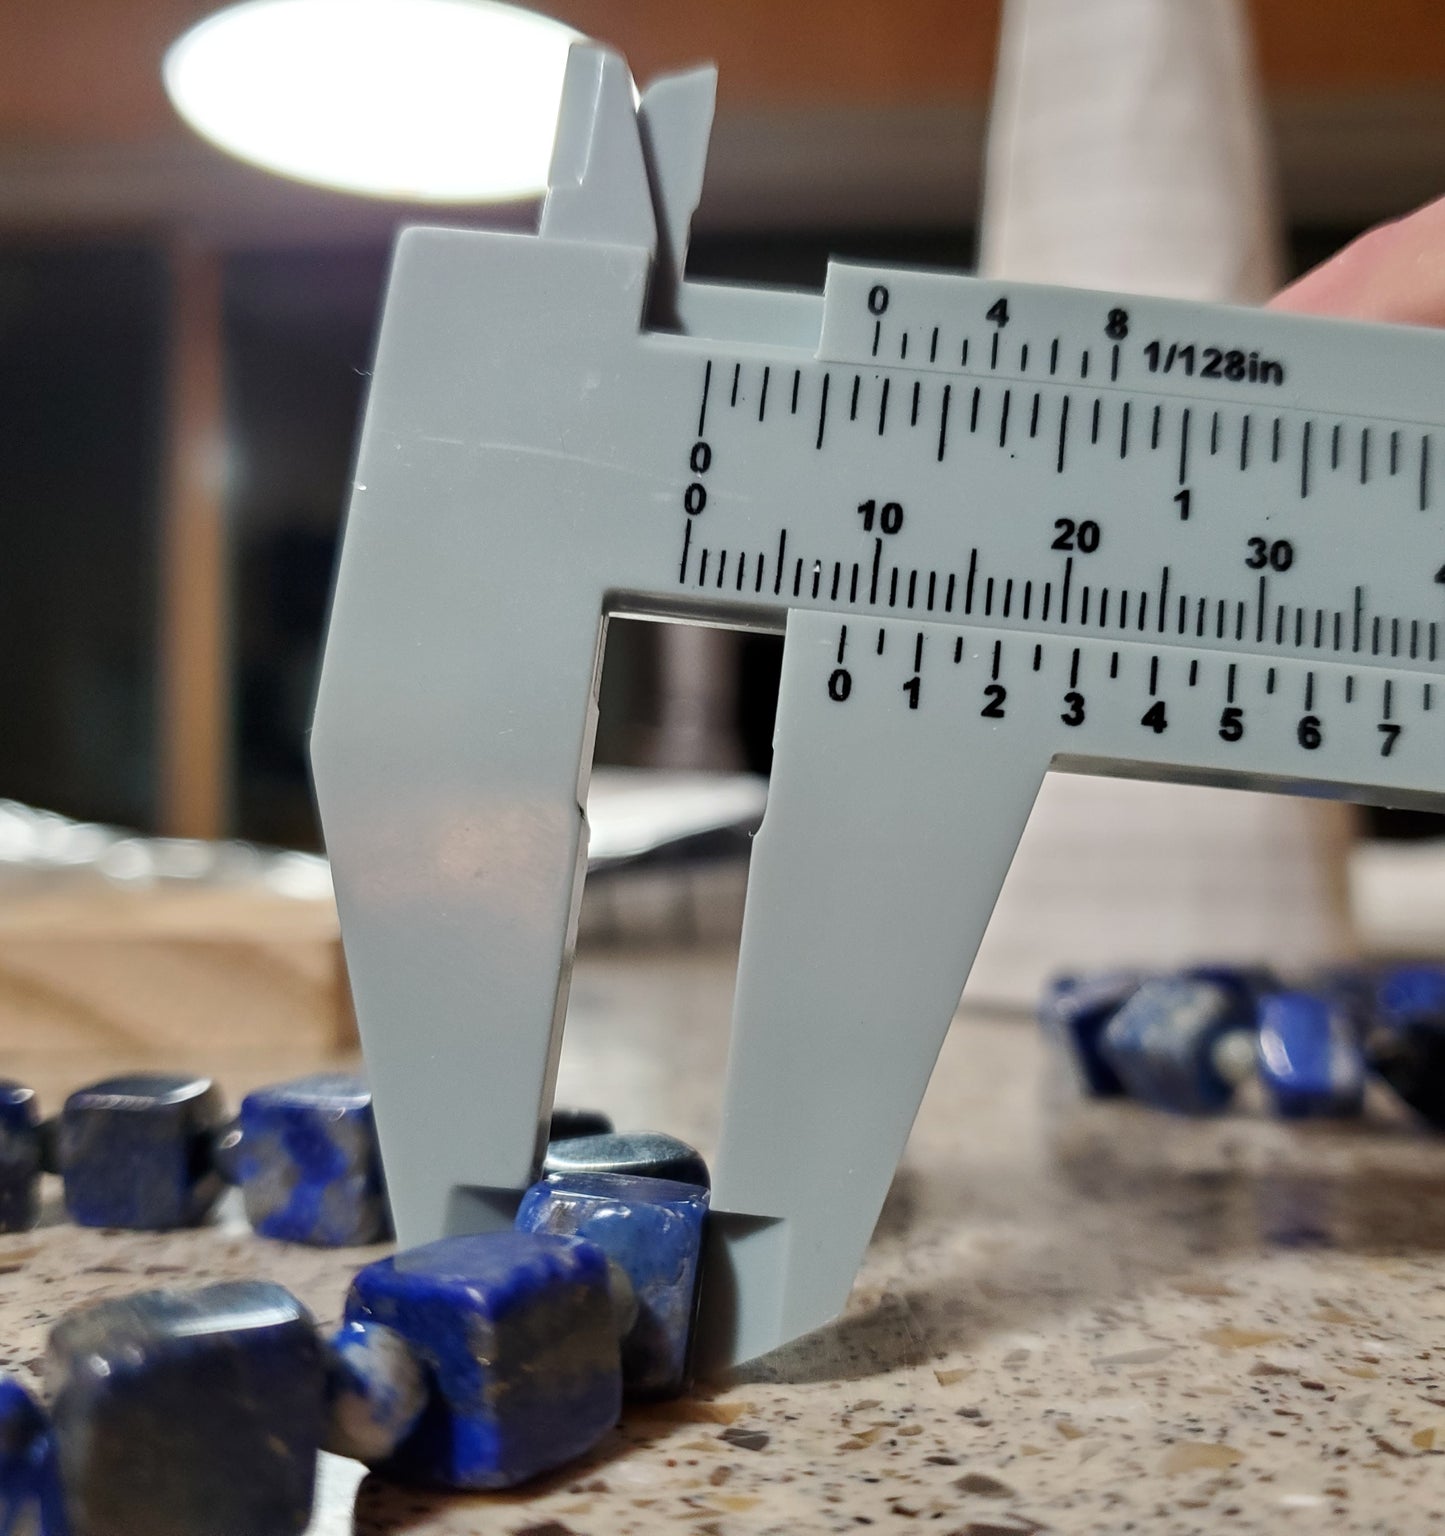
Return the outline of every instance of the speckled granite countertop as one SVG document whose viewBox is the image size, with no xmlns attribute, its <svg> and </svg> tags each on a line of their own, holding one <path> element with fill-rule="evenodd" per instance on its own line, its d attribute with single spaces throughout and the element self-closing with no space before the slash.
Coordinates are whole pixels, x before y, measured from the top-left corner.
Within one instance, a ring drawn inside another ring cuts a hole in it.
<svg viewBox="0 0 1445 1536">
<path fill-rule="evenodd" d="M 1129 1106 L 1075 1104 L 1047 1091 L 1048 1070 L 1033 1028 L 964 1012 L 952 1031 L 847 1314 L 838 1323 L 679 1402 L 632 1412 L 590 1460 L 514 1496 L 445 1497 L 386 1487 L 351 1463 L 326 1457 L 314 1534 L 605 1536 L 679 1530 L 707 1536 L 875 1529 L 980 1536 L 1020 1533 L 1364 1532 L 1416 1536 L 1445 1530 L 1445 1143 L 1410 1130 L 1382 1103 L 1363 1127 L 1288 1127 L 1246 1114 L 1211 1123 L 1178 1123 Z M 712 1147 L 732 986 L 729 956 L 586 955 L 577 966 L 560 1097 L 607 1107 L 623 1124 L 648 1123 Z M 204 1231 L 163 1236 L 107 1235 L 56 1224 L 0 1241 L 0 1364 L 35 1372 L 49 1322 L 75 1304 L 144 1286 L 259 1274 L 290 1284 L 324 1319 L 334 1318 L 359 1255 L 281 1248 L 225 1222 Z M 65 1085 L 138 1060 L 106 1054 L 78 1062 L 0 1036 L 2 1070 L 32 1080 L 52 1106 Z M 205 1063 L 232 1093 L 311 1063 L 232 1057 L 219 1045 Z"/>
</svg>

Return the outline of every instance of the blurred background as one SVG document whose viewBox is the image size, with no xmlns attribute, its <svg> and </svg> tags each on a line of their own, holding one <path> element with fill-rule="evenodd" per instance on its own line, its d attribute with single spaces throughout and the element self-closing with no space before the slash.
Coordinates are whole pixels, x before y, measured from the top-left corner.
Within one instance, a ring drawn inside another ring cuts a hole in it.
<svg viewBox="0 0 1445 1536">
<path fill-rule="evenodd" d="M 162 53 L 208 7 L 181 0 L 0 0 L 0 697 L 0 795 L 137 829 L 318 847 L 304 749 L 333 559 L 392 235 L 420 210 L 309 189 L 242 166 L 197 139 L 177 119 L 160 85 Z M 624 51 L 638 78 L 707 58 L 720 65 L 718 120 L 690 258 L 692 274 L 819 287 L 829 253 L 966 267 L 973 263 L 1001 8 L 997 0 L 756 0 L 680 5 L 664 0 L 569 0 L 541 8 Z M 1258 0 L 1246 6 L 1287 267 L 1304 268 L 1374 221 L 1398 214 L 1445 189 L 1445 9 L 1429 0 Z M 598 762 L 766 769 L 777 641 L 735 640 L 708 665 L 707 697 L 682 721 L 655 629 L 618 623 L 609 646 Z M 429 221 L 530 228 L 536 204 L 420 211 Z"/>
</svg>

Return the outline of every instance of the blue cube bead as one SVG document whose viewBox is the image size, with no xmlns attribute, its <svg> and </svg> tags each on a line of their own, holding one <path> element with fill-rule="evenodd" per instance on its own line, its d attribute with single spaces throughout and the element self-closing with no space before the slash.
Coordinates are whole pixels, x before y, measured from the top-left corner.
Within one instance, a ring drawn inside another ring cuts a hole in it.
<svg viewBox="0 0 1445 1536">
<path fill-rule="evenodd" d="M 1420 964 L 1388 968 L 1378 976 L 1373 1015 L 1364 1043 L 1369 1066 L 1422 1118 L 1435 1127 L 1445 1128 L 1445 967 Z"/>
<path fill-rule="evenodd" d="M 1375 995 L 1375 1008 L 1378 1021 L 1386 1027 L 1398 1027 L 1411 1024 L 1433 1024 L 1445 1028 L 1445 967 L 1428 963 L 1387 967 L 1378 976 Z"/>
<path fill-rule="evenodd" d="M 377 1322 L 356 1320 L 342 1324 L 327 1342 L 327 1450 L 371 1464 L 386 1460 L 412 1431 L 426 1403 L 429 1390 L 421 1365 L 401 1335 Z"/>
<path fill-rule="evenodd" d="M 45 1415 L 21 1383 L 8 1373 L 0 1371 L 0 1487 L 9 1487 L 22 1467 L 29 1464 L 34 1447 L 48 1434 L 49 1427 Z"/>
<path fill-rule="evenodd" d="M 1258 1055 L 1260 1079 L 1280 1115 L 1293 1118 L 1316 1116 L 1350 1116 L 1359 1114 L 1363 1107 L 1364 1061 L 1346 1010 L 1323 997 L 1301 991 L 1278 991 L 1263 999 L 1259 1022 Z"/>
<path fill-rule="evenodd" d="M 710 1193 L 702 1187 L 663 1180 L 608 1174 L 554 1175 L 531 1187 L 524 1196 L 515 1222 L 519 1230 L 580 1236 L 596 1244 L 626 1274 L 637 1301 L 636 1318 L 621 1344 L 624 1388 L 633 1395 L 666 1396 L 680 1394 L 686 1383 L 691 1332 L 694 1319 L 700 1256 Z"/>
<path fill-rule="evenodd" d="M 632 1132 L 573 1137 L 551 1141 L 545 1153 L 543 1174 L 609 1173 L 661 1179 L 710 1188 L 710 1174 L 702 1155 L 680 1139 L 662 1132 Z"/>
<path fill-rule="evenodd" d="M 46 1415 L 16 1379 L 0 1371 L 0 1536 L 67 1536 L 53 1439 Z"/>
<path fill-rule="evenodd" d="M 1110 1019 L 1147 978 L 1146 972 L 1119 970 L 1080 976 L 1070 975 L 1056 978 L 1047 986 L 1039 1007 L 1039 1021 L 1045 1032 L 1064 1053 L 1082 1090 L 1093 1097 L 1118 1096 L 1125 1091 L 1122 1083 L 1099 1049 L 1101 1036 Z"/>
<path fill-rule="evenodd" d="M 63 1319 L 50 1336 L 46 1372 L 68 1516 L 75 1536 L 296 1536 L 310 1522 L 318 1449 L 323 1431 L 323 1367 L 320 1343 L 308 1311 L 282 1287 L 265 1281 L 222 1282 L 190 1292 L 161 1290 L 101 1303 Z"/>
<path fill-rule="evenodd" d="M 41 1170 L 41 1142 L 34 1090 L 12 1081 L 0 1079 L 0 1233 L 25 1231 L 34 1226 L 39 1215 L 39 1178 Z"/>
<path fill-rule="evenodd" d="M 1101 1036 L 1100 1051 L 1132 1097 L 1179 1114 L 1209 1114 L 1225 1108 L 1234 1093 L 1234 1083 L 1219 1069 L 1215 1050 L 1226 1035 L 1253 1027 L 1253 1015 L 1232 992 L 1211 982 L 1171 978 L 1146 981 L 1109 1021 Z"/>
<path fill-rule="evenodd" d="M 615 1424 L 621 1406 L 621 1371 L 605 1254 L 583 1239 L 503 1231 L 441 1240 L 368 1265 L 355 1277 L 346 1302 L 346 1321 L 376 1321 L 400 1334 L 427 1370 L 432 1394 L 416 1426 L 381 1470 L 402 1480 L 450 1488 L 477 1489 L 511 1486 L 583 1455 Z"/>
<path fill-rule="evenodd" d="M 390 1221 L 370 1092 L 365 1080 L 353 1074 L 323 1073 L 255 1091 L 244 1098 L 239 1118 L 241 1139 L 231 1156 L 249 1220 L 254 1230 L 265 1237 L 317 1246 L 350 1246 L 378 1242 L 390 1235 Z"/>
<path fill-rule="evenodd" d="M 79 1225 L 145 1230 L 163 1230 L 196 1225 L 208 1215 L 223 1188 L 209 1158 L 209 1135 L 224 1116 L 221 1095 L 210 1079 L 171 1074 L 141 1073 L 106 1079 L 69 1096 L 60 1125 L 60 1156 L 68 1214 Z"/>
</svg>

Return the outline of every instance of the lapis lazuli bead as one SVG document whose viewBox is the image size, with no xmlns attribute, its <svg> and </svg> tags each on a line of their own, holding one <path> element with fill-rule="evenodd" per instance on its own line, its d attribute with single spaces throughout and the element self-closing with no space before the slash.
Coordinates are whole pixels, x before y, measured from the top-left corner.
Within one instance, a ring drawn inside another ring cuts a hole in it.
<svg viewBox="0 0 1445 1536">
<path fill-rule="evenodd" d="M 1445 1130 L 1445 1027 L 1427 1022 L 1412 1022 L 1373 1030 L 1367 1040 L 1366 1053 L 1369 1066 L 1406 1104 L 1432 1126 Z"/>
<path fill-rule="evenodd" d="M 621 1344 L 624 1387 L 632 1395 L 660 1397 L 676 1395 L 685 1388 L 703 1234 L 709 1196 L 705 1188 L 663 1180 L 607 1174 L 554 1175 L 531 1187 L 524 1196 L 516 1218 L 518 1230 L 580 1236 L 596 1244 L 627 1275 L 637 1302 L 636 1318 Z"/>
<path fill-rule="evenodd" d="M 429 1390 L 420 1364 L 401 1335 L 377 1322 L 356 1320 L 343 1323 L 327 1342 L 327 1450 L 368 1463 L 384 1461 L 413 1430 L 426 1403 Z"/>
<path fill-rule="evenodd" d="M 1144 972 L 1133 971 L 1112 971 L 1090 975 L 1058 977 L 1047 986 L 1039 1006 L 1039 1021 L 1047 1036 L 1062 1050 L 1082 1090 L 1093 1097 L 1118 1096 L 1125 1091 L 1122 1083 L 1099 1049 L 1100 1038 L 1110 1019 L 1147 978 Z"/>
<path fill-rule="evenodd" d="M 1254 1026 L 1252 1017 L 1229 991 L 1211 982 L 1170 978 L 1146 981 L 1110 1019 L 1100 1039 L 1100 1051 L 1132 1097 L 1176 1113 L 1205 1114 L 1222 1110 L 1233 1096 L 1234 1084 L 1219 1068 L 1215 1053 L 1224 1036 Z"/>
<path fill-rule="evenodd" d="M 47 1416 L 16 1379 L 0 1371 L 0 1536 L 67 1536 L 53 1441 Z"/>
<path fill-rule="evenodd" d="M 1186 967 L 1177 974 L 1181 979 L 1207 982 L 1217 986 L 1229 993 L 1235 1004 L 1242 1011 L 1247 1012 L 1256 1008 L 1261 999 L 1280 985 L 1278 977 L 1268 967 L 1208 962 Z"/>
<path fill-rule="evenodd" d="M 48 1423 L 42 1411 L 19 1381 L 7 1373 L 0 1372 L 0 1488 L 8 1489 L 13 1485 L 22 1469 L 29 1464 L 34 1447 L 48 1432 Z"/>
<path fill-rule="evenodd" d="M 325 1073 L 258 1090 L 244 1098 L 239 1118 L 241 1138 L 233 1156 L 235 1175 L 241 1186 L 247 1216 L 254 1230 L 265 1237 L 317 1246 L 351 1246 L 378 1242 L 390 1235 L 390 1220 L 374 1121 L 371 1092 L 364 1079 L 353 1074 Z"/>
<path fill-rule="evenodd" d="M 1378 977 L 1371 1023 L 1365 1037 L 1368 1064 L 1412 1109 L 1433 1126 L 1445 1128 L 1445 968 L 1426 964 L 1391 967 Z"/>
<path fill-rule="evenodd" d="M 1376 1012 L 1379 1022 L 1388 1028 L 1414 1024 L 1430 1024 L 1445 1028 L 1445 967 L 1428 964 L 1392 966 L 1381 972 L 1377 980 L 1375 996 Z"/>
<path fill-rule="evenodd" d="M 46 1372 L 67 1511 L 75 1536 L 298 1536 L 310 1522 L 318 1450 L 323 1430 L 323 1366 L 320 1342 L 308 1311 L 288 1292 L 272 1282 L 222 1282 L 193 1291 L 160 1290 L 101 1303 L 63 1319 L 50 1334 Z"/>
<path fill-rule="evenodd" d="M 209 1135 L 225 1114 L 219 1091 L 209 1079 L 160 1073 L 140 1073 L 107 1079 L 72 1094 L 65 1104 L 60 1126 L 60 1152 L 67 1212 L 78 1225 L 161 1231 L 198 1224 L 210 1212 L 223 1187 L 209 1160 Z"/>
<path fill-rule="evenodd" d="M 26 1231 L 35 1225 L 39 1212 L 39 1178 L 41 1170 L 41 1144 L 34 1090 L 17 1083 L 0 1078 L 0 1233 Z"/>
<path fill-rule="evenodd" d="M 346 1302 L 346 1320 L 379 1322 L 399 1333 L 427 1370 L 432 1394 L 417 1424 L 381 1470 L 404 1480 L 451 1488 L 498 1488 L 516 1484 L 584 1454 L 614 1425 L 621 1406 L 621 1369 L 605 1256 L 596 1245 L 576 1238 L 503 1231 L 441 1240 L 368 1265 L 355 1277 Z"/>
<path fill-rule="evenodd" d="M 663 1179 L 710 1188 L 710 1175 L 702 1155 L 680 1139 L 660 1132 L 636 1132 L 594 1135 L 554 1141 L 548 1147 L 544 1161 L 543 1174 L 609 1173 Z"/>
<path fill-rule="evenodd" d="M 1261 1008 L 1257 1046 L 1260 1079 L 1281 1117 L 1354 1116 L 1362 1110 L 1364 1089 L 1364 1061 L 1345 1009 L 1313 993 L 1281 990 L 1264 997 Z"/>
</svg>

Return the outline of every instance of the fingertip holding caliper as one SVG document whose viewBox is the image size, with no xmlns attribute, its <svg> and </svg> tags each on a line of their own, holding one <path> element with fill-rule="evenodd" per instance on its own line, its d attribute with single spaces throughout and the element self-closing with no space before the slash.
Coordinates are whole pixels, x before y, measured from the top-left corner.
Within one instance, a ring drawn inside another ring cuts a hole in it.
<svg viewBox="0 0 1445 1536">
<path fill-rule="evenodd" d="M 1438 420 L 1421 420 L 1445 373 L 1443 338 L 1419 332 L 834 263 L 821 297 L 682 280 L 688 231 L 701 186 L 716 78 L 709 68 L 659 80 L 638 99 L 622 59 L 587 44 L 570 56 L 550 185 L 537 236 L 423 229 L 402 235 L 387 295 L 319 687 L 311 754 L 398 1235 L 405 1245 L 508 1223 L 544 1152 L 586 857 L 585 798 L 606 619 L 623 612 L 785 632 L 769 807 L 752 852 L 702 1303 L 701 1356 L 715 1366 L 752 1357 L 824 1324 L 843 1308 L 1038 785 L 1049 767 L 1432 805 L 1442 800 L 1445 733 L 1436 592 L 1442 478 Z M 1340 566 L 1368 514 L 1366 571 Z"/>
</svg>

